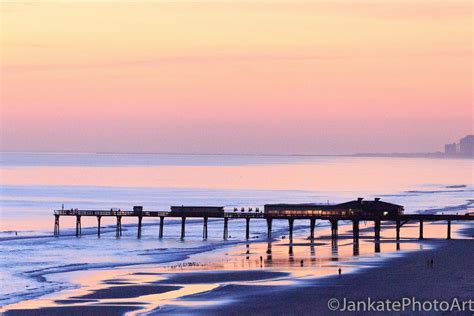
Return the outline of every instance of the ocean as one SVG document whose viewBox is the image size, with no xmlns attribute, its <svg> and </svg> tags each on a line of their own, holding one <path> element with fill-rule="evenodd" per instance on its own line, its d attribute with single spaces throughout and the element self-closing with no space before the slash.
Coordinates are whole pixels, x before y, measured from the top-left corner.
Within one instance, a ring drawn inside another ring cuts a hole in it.
<svg viewBox="0 0 474 316">
<path fill-rule="evenodd" d="M 462 213 L 472 211 L 474 206 L 473 160 L 460 159 L 332 157 L 326 156 L 214 155 L 47 153 L 1 153 L 0 161 L 0 306 L 77 286 L 74 282 L 48 277 L 64 272 L 142 264 L 161 264 L 183 260 L 193 254 L 202 253 L 245 241 L 245 221 L 230 221 L 229 234 L 233 237 L 226 241 L 222 241 L 222 220 L 209 220 L 209 240 L 202 241 L 202 220 L 187 221 L 185 241 L 179 240 L 180 223 L 174 220 L 166 220 L 163 240 L 158 239 L 158 222 L 150 219 L 144 220 L 142 239 L 136 239 L 136 222 L 132 219 L 123 220 L 124 234 L 119 240 L 115 236 L 114 219 L 102 219 L 102 237 L 97 239 L 95 218 L 83 219 L 82 238 L 74 237 L 74 218 L 61 218 L 61 237 L 53 238 L 53 210 L 62 208 L 97 209 L 119 208 L 127 210 L 138 204 L 151 211 L 168 210 L 171 205 L 217 205 L 232 209 L 236 207 L 261 207 L 267 203 L 337 203 L 361 197 L 369 199 L 379 197 L 386 201 L 403 205 L 406 213 Z M 251 231 L 253 239 L 263 238 L 266 233 L 265 221 L 253 221 Z M 274 221 L 275 235 L 285 233 L 287 229 L 286 221 Z M 307 223 L 297 221 L 296 229 L 303 233 Z"/>
</svg>

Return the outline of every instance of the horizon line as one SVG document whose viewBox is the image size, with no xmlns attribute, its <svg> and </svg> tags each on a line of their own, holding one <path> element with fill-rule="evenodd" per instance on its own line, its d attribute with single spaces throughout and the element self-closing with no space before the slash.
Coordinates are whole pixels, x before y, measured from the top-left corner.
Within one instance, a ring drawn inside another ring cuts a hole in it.
<svg viewBox="0 0 474 316">
<path fill-rule="evenodd" d="M 298 153 L 289 153 L 285 154 L 271 153 L 220 153 L 206 152 L 204 153 L 194 152 L 123 152 L 103 151 L 105 152 L 97 151 L 18 151 L 0 150 L 0 153 L 21 153 L 28 154 L 26 153 L 51 154 L 86 154 L 109 155 L 183 155 L 222 156 L 346 156 L 369 155 L 421 155 L 444 154 L 442 151 L 426 152 L 360 152 L 352 153 L 332 154 L 316 153 L 312 154 Z"/>
</svg>

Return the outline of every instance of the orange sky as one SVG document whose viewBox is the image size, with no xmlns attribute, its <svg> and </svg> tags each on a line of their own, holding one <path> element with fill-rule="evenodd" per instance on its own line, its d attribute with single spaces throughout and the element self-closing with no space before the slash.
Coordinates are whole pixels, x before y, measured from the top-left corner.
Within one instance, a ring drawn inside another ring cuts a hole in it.
<svg viewBox="0 0 474 316">
<path fill-rule="evenodd" d="M 65 0 L 37 1 L 3 1 L 1 9 L 1 102 L 1 150 L 29 151 L 201 152 L 222 153 L 346 153 L 366 151 L 433 151 L 473 131 L 472 94 L 472 10 L 470 1 L 391 0 L 277 1 L 157 1 Z"/>
</svg>

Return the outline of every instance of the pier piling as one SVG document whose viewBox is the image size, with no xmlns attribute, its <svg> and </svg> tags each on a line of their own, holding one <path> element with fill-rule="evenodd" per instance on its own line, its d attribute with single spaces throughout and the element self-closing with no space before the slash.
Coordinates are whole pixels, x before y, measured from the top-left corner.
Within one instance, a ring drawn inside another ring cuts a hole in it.
<svg viewBox="0 0 474 316">
<path fill-rule="evenodd" d="M 250 236 L 250 218 L 246 218 L 246 240 L 249 240 Z"/>
<path fill-rule="evenodd" d="M 142 216 L 138 216 L 138 223 L 137 238 L 141 238 L 142 230 L 142 221 L 143 217 Z"/>
<path fill-rule="evenodd" d="M 271 239 L 272 237 L 272 218 L 268 218 L 266 219 L 267 221 L 267 239 Z"/>
<path fill-rule="evenodd" d="M 310 239 L 312 243 L 314 242 L 315 234 L 314 235 L 315 230 L 315 226 L 316 220 L 315 218 L 311 218 L 310 221 Z"/>
<path fill-rule="evenodd" d="M 97 216 L 97 221 L 98 223 L 97 232 L 99 238 L 101 234 L 101 216 Z"/>
<path fill-rule="evenodd" d="M 401 225 L 400 220 L 396 220 L 396 240 L 400 240 L 400 231 Z"/>
<path fill-rule="evenodd" d="M 59 220 L 60 216 L 59 215 L 55 215 L 54 233 L 54 236 L 59 236 Z"/>
<path fill-rule="evenodd" d="M 163 234 L 164 222 L 164 216 L 160 216 L 159 231 L 159 238 L 163 238 Z"/>
<path fill-rule="evenodd" d="M 289 240 L 291 244 L 293 240 L 293 233 L 294 219 L 290 218 L 289 220 L 288 218 L 289 228 Z"/>
<path fill-rule="evenodd" d="M 355 244 L 359 243 L 359 221 L 357 220 L 353 220 L 353 241 Z"/>
<path fill-rule="evenodd" d="M 203 226 L 203 238 L 205 241 L 208 237 L 208 218 L 206 217 L 202 218 L 204 219 Z"/>
<path fill-rule="evenodd" d="M 224 224 L 223 239 L 226 240 L 228 239 L 228 219 L 226 216 L 224 219 Z"/>
<path fill-rule="evenodd" d="M 182 217 L 181 226 L 181 239 L 184 239 L 185 237 L 185 227 L 186 217 Z"/>
<path fill-rule="evenodd" d="M 375 240 L 380 240 L 381 223 L 381 221 L 379 220 L 375 220 L 374 222 L 374 226 Z"/>
<path fill-rule="evenodd" d="M 447 223 L 447 239 L 451 239 L 451 220 L 448 220 Z"/>
<path fill-rule="evenodd" d="M 116 237 L 118 237 L 122 236 L 122 229 L 121 218 L 122 218 L 121 216 L 117 216 L 116 219 Z"/>
<path fill-rule="evenodd" d="M 420 220 L 419 231 L 419 239 L 424 239 L 423 230 L 423 220 Z"/>
<path fill-rule="evenodd" d="M 77 216 L 76 217 L 76 237 L 79 237 L 81 234 L 81 216 L 79 215 Z"/>
<path fill-rule="evenodd" d="M 338 238 L 338 221 L 334 219 L 332 219 L 330 220 L 331 226 L 331 237 L 333 240 Z"/>
</svg>

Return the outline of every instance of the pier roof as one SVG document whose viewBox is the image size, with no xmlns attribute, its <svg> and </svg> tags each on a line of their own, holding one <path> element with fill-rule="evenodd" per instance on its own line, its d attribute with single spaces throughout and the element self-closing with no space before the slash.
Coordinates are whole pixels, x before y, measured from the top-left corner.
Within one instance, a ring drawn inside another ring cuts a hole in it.
<svg viewBox="0 0 474 316">
<path fill-rule="evenodd" d="M 392 211 L 403 210 L 403 206 L 396 204 L 382 201 L 378 198 L 371 200 L 365 200 L 359 197 L 359 199 L 335 205 L 336 208 L 351 209 L 360 209 L 366 211 L 377 212 L 388 211 Z"/>
</svg>

